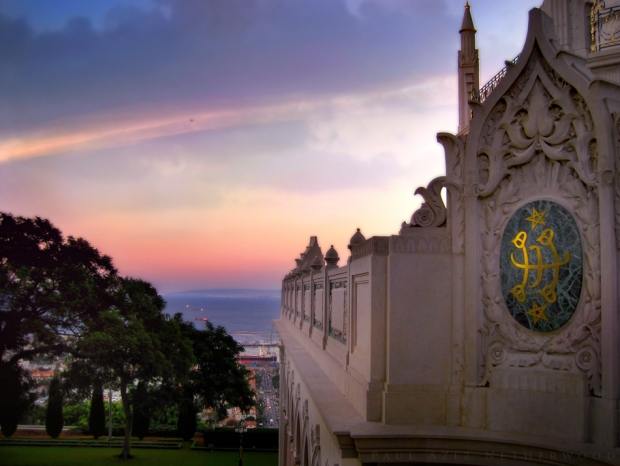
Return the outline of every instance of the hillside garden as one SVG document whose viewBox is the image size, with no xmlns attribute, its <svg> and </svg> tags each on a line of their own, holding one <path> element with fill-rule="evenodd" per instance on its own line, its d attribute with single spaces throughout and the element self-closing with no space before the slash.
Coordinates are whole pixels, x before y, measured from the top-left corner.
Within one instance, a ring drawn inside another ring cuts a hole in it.
<svg viewBox="0 0 620 466">
<path fill-rule="evenodd" d="M 58 438 L 66 425 L 71 425 L 95 439 L 107 436 L 108 403 L 103 401 L 103 389 L 120 390 L 120 403 L 113 403 L 113 435 L 123 437 L 119 459 L 132 459 L 132 434 L 142 440 L 147 434 L 191 439 L 197 430 L 206 428 L 197 415 L 208 409 L 214 419 L 224 416 L 228 407 L 236 407 L 246 412 L 255 405 L 255 396 L 248 383 L 248 372 L 235 358 L 244 349 L 222 328 L 208 323 L 203 331 L 197 329 L 178 314 L 171 316 L 164 313 L 165 302 L 150 283 L 138 279 L 120 276 L 109 256 L 104 255 L 82 238 L 66 237 L 46 219 L 26 218 L 0 213 L 0 394 L 0 426 L 4 437 L 12 437 L 20 421 L 44 424 L 49 437 Z M 42 389 L 49 395 L 46 406 L 35 405 L 35 384 L 23 363 L 37 358 L 62 359 L 67 367 L 64 371 L 56 370 L 52 381 Z M 10 464 L 22 464 L 17 459 Z"/>
</svg>

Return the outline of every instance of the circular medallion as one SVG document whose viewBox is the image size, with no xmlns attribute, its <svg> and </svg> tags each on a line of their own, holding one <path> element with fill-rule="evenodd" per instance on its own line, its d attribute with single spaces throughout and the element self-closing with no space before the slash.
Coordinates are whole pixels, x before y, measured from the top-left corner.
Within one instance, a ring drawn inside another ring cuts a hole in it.
<svg viewBox="0 0 620 466">
<path fill-rule="evenodd" d="M 508 311 L 523 326 L 534 331 L 545 332 L 553 331 L 564 325 L 572 316 L 578 304 L 582 287 L 583 267 L 582 251 L 579 231 L 571 214 L 562 206 L 552 201 L 540 200 L 525 205 L 516 211 L 507 224 L 502 237 L 500 256 L 500 269 L 502 292 Z"/>
</svg>

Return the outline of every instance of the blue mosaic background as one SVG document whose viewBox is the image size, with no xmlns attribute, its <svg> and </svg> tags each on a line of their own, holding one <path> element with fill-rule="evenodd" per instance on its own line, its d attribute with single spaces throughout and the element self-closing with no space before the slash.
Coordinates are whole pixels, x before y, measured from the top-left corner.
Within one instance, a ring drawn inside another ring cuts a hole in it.
<svg viewBox="0 0 620 466">
<path fill-rule="evenodd" d="M 583 265 L 581 242 L 578 228 L 572 216 L 565 208 L 554 202 L 546 200 L 540 200 L 527 204 L 516 211 L 507 224 L 502 237 L 500 256 L 500 271 L 502 291 L 507 308 L 512 315 L 520 324 L 529 329 L 541 332 L 549 332 L 560 328 L 571 318 L 578 304 L 582 287 Z M 525 269 L 517 267 L 513 262 L 524 264 L 523 250 L 514 241 L 518 234 L 521 240 L 526 238 L 525 245 L 530 266 L 538 264 L 538 257 L 535 245 L 539 248 L 543 264 L 549 265 L 555 263 L 553 251 L 549 244 L 554 244 L 560 262 L 566 260 L 566 253 L 571 254 L 567 263 L 559 267 L 558 280 L 555 288 L 556 298 L 554 302 L 548 302 L 555 297 L 548 293 L 544 297 L 545 286 L 552 290 L 557 268 L 553 267 L 542 269 L 540 277 L 538 268 L 530 268 L 527 273 L 527 281 L 522 294 L 515 295 L 514 289 L 523 283 Z M 544 311 L 538 311 L 538 317 L 532 314 L 532 309 L 545 307 Z M 533 221 L 527 219 L 537 218 L 545 224 Z M 538 277 L 541 281 L 536 284 Z"/>
</svg>

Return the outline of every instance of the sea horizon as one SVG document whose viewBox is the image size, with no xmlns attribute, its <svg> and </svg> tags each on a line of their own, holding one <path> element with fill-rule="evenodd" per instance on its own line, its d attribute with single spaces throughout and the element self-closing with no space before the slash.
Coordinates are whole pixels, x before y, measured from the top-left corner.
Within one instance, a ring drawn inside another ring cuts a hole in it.
<svg viewBox="0 0 620 466">
<path fill-rule="evenodd" d="M 239 342 L 255 340 L 268 340 L 277 339 L 277 333 L 273 324 L 273 320 L 278 318 L 280 313 L 280 290 L 267 290 L 223 288 L 192 290 L 162 294 L 166 302 L 165 312 L 171 315 L 181 313 L 185 321 L 191 322 L 199 329 L 203 328 L 202 318 L 206 318 L 215 326 L 221 326 Z"/>
</svg>

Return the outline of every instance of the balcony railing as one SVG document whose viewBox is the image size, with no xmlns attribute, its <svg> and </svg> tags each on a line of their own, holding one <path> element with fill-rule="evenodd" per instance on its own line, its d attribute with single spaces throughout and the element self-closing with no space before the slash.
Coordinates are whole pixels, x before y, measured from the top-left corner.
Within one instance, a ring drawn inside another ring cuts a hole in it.
<svg viewBox="0 0 620 466">
<path fill-rule="evenodd" d="M 472 91 L 470 97 L 470 101 L 478 102 L 479 103 L 483 103 L 486 99 L 498 85 L 500 81 L 504 78 L 507 72 L 507 68 L 505 67 L 496 74 L 493 78 L 477 91 Z M 516 64 L 520 56 L 519 55 L 509 62 L 513 64 Z"/>
<path fill-rule="evenodd" d="M 602 0 L 596 0 L 592 6 L 590 15 L 591 37 L 591 51 L 596 52 L 608 47 L 620 45 L 620 6 L 605 8 L 605 2 Z"/>
</svg>

